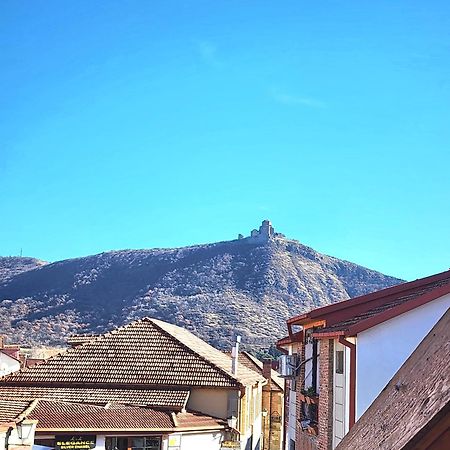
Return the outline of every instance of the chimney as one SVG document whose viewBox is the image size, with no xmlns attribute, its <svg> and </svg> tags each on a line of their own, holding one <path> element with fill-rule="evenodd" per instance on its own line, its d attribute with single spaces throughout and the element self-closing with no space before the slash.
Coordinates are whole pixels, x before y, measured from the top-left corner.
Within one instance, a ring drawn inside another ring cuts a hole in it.
<svg viewBox="0 0 450 450">
<path fill-rule="evenodd" d="M 241 341 L 241 336 L 237 336 L 236 339 L 236 343 L 232 350 L 231 354 L 232 358 L 232 371 L 233 375 L 237 375 L 238 364 L 239 350 L 239 345 Z"/>
<path fill-rule="evenodd" d="M 270 387 L 271 382 L 271 378 L 272 374 L 271 375 L 272 365 L 272 360 L 268 359 L 264 359 L 263 362 L 263 376 L 267 381 L 267 385 L 265 385 Z"/>
</svg>

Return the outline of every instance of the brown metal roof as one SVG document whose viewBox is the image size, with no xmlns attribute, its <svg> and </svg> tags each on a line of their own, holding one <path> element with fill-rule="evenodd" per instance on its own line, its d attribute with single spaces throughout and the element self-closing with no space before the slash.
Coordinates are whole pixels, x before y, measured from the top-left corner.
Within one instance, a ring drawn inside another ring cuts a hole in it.
<svg viewBox="0 0 450 450">
<path fill-rule="evenodd" d="M 27 387 L 21 386 L 2 386 L 0 383 L 0 398 L 5 399 L 30 400 L 37 398 L 49 400 L 55 400 L 71 402 L 98 404 L 104 404 L 110 402 L 118 402 L 130 405 L 149 406 L 161 408 L 162 407 L 168 408 L 174 410 L 182 410 L 186 405 L 189 395 L 189 391 L 185 390 L 125 389 L 106 389 L 98 388 L 94 389 L 78 388 L 65 388 L 39 387 L 31 386 Z"/>
<path fill-rule="evenodd" d="M 450 413 L 450 308 L 406 361 L 371 405 L 339 445 L 336 449 L 343 450 L 360 450 L 385 449 L 394 450 L 408 448 L 418 448 L 411 444 L 422 438 L 439 419 Z"/>
<path fill-rule="evenodd" d="M 231 373 L 231 359 L 221 352 L 182 328 L 154 319 L 144 318 L 105 334 L 47 360 L 41 364 L 6 376 L 0 381 L 5 385 L 75 387 L 94 387 L 93 385 L 132 387 L 165 387 L 172 386 L 195 387 L 237 387 L 265 381 L 260 375 L 240 365 L 237 376 Z"/>
<path fill-rule="evenodd" d="M 363 304 L 360 303 L 357 308 L 353 310 L 349 309 L 346 318 L 333 323 L 333 316 L 323 316 L 327 322 L 327 326 L 319 329 L 313 334 L 318 337 L 330 335 L 336 333 L 353 335 L 378 323 L 396 316 L 416 307 L 450 292 L 450 270 L 446 278 L 435 281 L 425 285 L 420 286 L 400 292 L 394 295 L 390 294 L 383 302 L 383 297 L 377 297 L 378 304 L 375 306 L 370 302 Z"/>
</svg>

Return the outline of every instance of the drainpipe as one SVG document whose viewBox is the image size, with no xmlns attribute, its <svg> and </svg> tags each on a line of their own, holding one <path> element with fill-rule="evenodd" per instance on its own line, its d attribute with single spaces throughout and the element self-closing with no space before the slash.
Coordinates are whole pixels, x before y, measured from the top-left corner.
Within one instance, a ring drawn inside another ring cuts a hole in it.
<svg viewBox="0 0 450 450">
<path fill-rule="evenodd" d="M 346 340 L 344 336 L 340 335 L 337 341 L 350 349 L 350 379 L 349 383 L 350 387 L 349 423 L 349 429 L 351 429 L 355 423 L 356 411 L 356 403 L 355 399 L 356 395 L 356 345 Z"/>
</svg>

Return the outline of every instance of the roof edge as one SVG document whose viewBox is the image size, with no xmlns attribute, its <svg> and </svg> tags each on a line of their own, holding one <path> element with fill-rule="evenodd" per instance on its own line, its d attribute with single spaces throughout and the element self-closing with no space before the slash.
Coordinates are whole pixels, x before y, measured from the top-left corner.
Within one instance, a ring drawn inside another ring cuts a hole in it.
<svg viewBox="0 0 450 450">
<path fill-rule="evenodd" d="M 288 326 L 297 324 L 300 325 L 304 322 L 319 318 L 327 314 L 339 311 L 366 303 L 385 297 L 393 295 L 397 295 L 402 292 L 406 291 L 448 278 L 450 278 L 450 270 L 448 270 L 443 272 L 393 286 L 359 296 L 351 298 L 318 308 L 313 309 L 306 313 L 293 317 L 287 321 Z"/>
<path fill-rule="evenodd" d="M 359 322 L 349 327 L 345 335 L 352 336 L 358 333 L 366 330 L 386 321 L 419 307 L 450 293 L 450 283 L 423 294 L 416 298 L 401 304 L 374 316 Z"/>
</svg>

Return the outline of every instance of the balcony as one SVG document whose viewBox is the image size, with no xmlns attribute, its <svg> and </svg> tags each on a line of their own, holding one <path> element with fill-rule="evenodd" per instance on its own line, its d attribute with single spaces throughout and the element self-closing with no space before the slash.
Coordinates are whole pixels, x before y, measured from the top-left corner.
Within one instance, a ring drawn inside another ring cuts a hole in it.
<svg viewBox="0 0 450 450">
<path fill-rule="evenodd" d="M 298 394 L 301 402 L 301 418 L 300 423 L 302 431 L 304 431 L 312 435 L 317 436 L 318 432 L 318 410 L 319 398 L 317 394 L 310 389 L 305 390 Z"/>
</svg>

